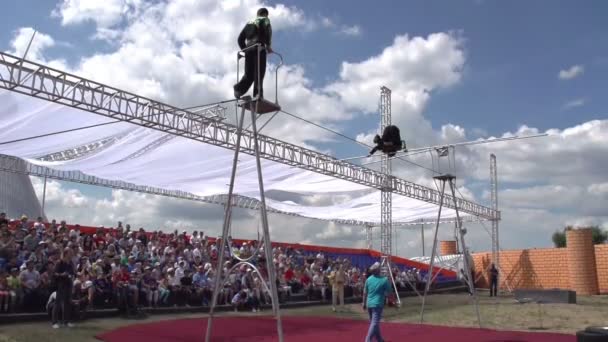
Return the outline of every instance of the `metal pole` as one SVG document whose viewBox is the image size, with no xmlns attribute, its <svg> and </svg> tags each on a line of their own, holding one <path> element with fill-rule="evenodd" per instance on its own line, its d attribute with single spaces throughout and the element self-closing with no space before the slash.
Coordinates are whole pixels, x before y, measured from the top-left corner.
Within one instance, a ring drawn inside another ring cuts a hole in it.
<svg viewBox="0 0 608 342">
<path fill-rule="evenodd" d="M 264 249 L 269 277 L 271 291 L 273 311 L 276 317 L 279 342 L 283 342 L 283 335 L 281 318 L 278 297 L 278 293 L 276 281 L 276 276 L 273 259 L 268 220 L 265 198 L 262 170 L 259 147 L 257 137 L 258 139 L 255 116 L 257 114 L 251 111 L 252 117 L 252 126 L 254 137 L 254 148 L 256 159 L 260 196 L 262 224 L 264 236 L 265 249 Z M 256 106 L 256 113 L 257 111 L 257 104 Z"/>
<path fill-rule="evenodd" d="M 421 310 L 421 315 L 420 320 L 422 324 L 424 321 L 424 312 L 426 301 L 426 297 L 429 290 L 431 282 L 433 278 L 433 274 L 434 260 L 436 252 L 438 231 L 441 215 L 442 210 L 445 191 L 445 180 L 442 180 L 442 188 L 440 196 L 440 203 L 438 212 L 438 216 L 434 236 L 433 245 L 431 253 L 431 257 L 429 265 L 429 269 L 427 273 L 427 281 L 425 285 L 425 289 L 423 295 Z"/>
<path fill-rule="evenodd" d="M 462 223 L 460 219 L 455 192 L 454 178 L 449 178 L 451 192 L 453 199 L 460 239 L 462 251 L 464 268 L 466 268 L 466 272 L 469 284 L 469 288 L 474 299 L 474 303 L 479 326 L 480 329 L 482 327 L 477 295 L 474 284 L 474 280 L 468 258 L 468 252 L 465 244 L 464 235 L 465 233 L 462 228 Z"/>
<path fill-rule="evenodd" d="M 44 179 L 43 192 L 42 201 L 42 205 L 41 209 L 42 211 L 40 216 L 42 217 L 46 216 L 44 214 L 45 210 L 46 194 L 47 182 L 47 178 L 45 175 Z"/>
<path fill-rule="evenodd" d="M 421 227 L 421 234 L 422 250 L 422 255 L 424 258 L 425 254 L 425 249 L 424 232 L 424 224 L 422 224 Z"/>
<path fill-rule="evenodd" d="M 491 191 L 491 207 L 496 217 L 493 218 L 491 222 L 492 256 L 492 261 L 496 267 L 500 270 L 497 280 L 497 287 L 499 287 L 502 270 L 500 266 L 500 256 L 499 233 L 499 224 L 498 215 L 495 214 L 498 212 L 498 201 L 497 166 L 496 156 L 492 153 L 490 156 L 490 169 Z"/>
<path fill-rule="evenodd" d="M 243 106 L 240 119 L 237 123 L 237 138 L 230 181 L 227 202 L 225 208 L 225 212 L 221 243 L 219 250 L 218 262 L 214 285 L 214 289 L 210 309 L 205 339 L 206 342 L 211 342 L 212 326 L 214 311 L 216 305 L 222 279 L 223 264 L 227 238 L 230 225 L 232 205 L 232 198 L 238 162 L 238 157 L 240 150 L 240 146 L 242 129 L 245 113 L 245 106 Z"/>
</svg>

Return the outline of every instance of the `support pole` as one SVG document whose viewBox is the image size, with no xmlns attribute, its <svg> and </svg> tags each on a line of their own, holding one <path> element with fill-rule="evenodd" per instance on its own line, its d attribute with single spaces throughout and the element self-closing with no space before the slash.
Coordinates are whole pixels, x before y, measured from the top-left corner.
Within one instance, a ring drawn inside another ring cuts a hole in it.
<svg viewBox="0 0 608 342">
<path fill-rule="evenodd" d="M 214 315 L 214 312 L 222 281 L 222 277 L 224 258 L 227 238 L 230 227 L 230 223 L 232 206 L 232 199 L 238 163 L 238 157 L 240 150 L 241 135 L 245 113 L 245 109 L 243 106 L 241 113 L 240 120 L 237 120 L 237 130 L 236 132 L 237 138 L 231 174 L 231 179 L 229 185 L 228 196 L 225 207 L 225 212 L 222 233 L 222 237 L 218 251 L 218 263 L 216 268 L 216 272 L 209 315 L 205 339 L 206 342 L 211 342 L 212 328 L 212 323 Z"/>
<path fill-rule="evenodd" d="M 421 224 L 421 235 L 422 253 L 423 258 L 425 255 L 425 248 L 424 231 L 424 224 Z"/>
<path fill-rule="evenodd" d="M 491 207 L 495 216 L 491 222 L 492 255 L 492 261 L 496 267 L 500 270 L 498 276 L 497 283 L 500 284 L 500 278 L 502 269 L 500 266 L 500 256 L 499 233 L 499 219 L 496 214 L 498 213 L 498 199 L 497 168 L 497 164 L 496 157 L 493 153 L 490 156 L 490 170 L 491 192 Z"/>
<path fill-rule="evenodd" d="M 44 178 L 43 190 L 42 203 L 40 216 L 44 218 L 45 207 L 46 197 L 47 179 L 46 175 Z"/>
<path fill-rule="evenodd" d="M 366 246 L 369 250 L 373 249 L 373 237 L 372 232 L 373 226 L 369 225 L 365 227 L 366 231 Z"/>
<path fill-rule="evenodd" d="M 383 153 L 382 156 L 381 171 L 383 179 L 381 195 L 381 269 L 383 274 L 389 278 L 394 290 L 398 307 L 400 307 L 401 303 L 394 278 L 392 274 L 392 264 L 390 258 L 392 251 L 392 237 L 393 233 L 392 220 L 392 197 L 393 181 L 391 159 L 387 154 Z M 383 86 L 381 89 L 380 109 L 381 115 L 381 131 L 391 124 L 391 90 Z"/>
<path fill-rule="evenodd" d="M 476 289 L 475 289 L 473 273 L 469 264 L 469 255 L 468 250 L 466 246 L 464 236 L 466 233 L 466 229 L 463 229 L 458 210 L 457 206 L 454 207 L 457 209 L 455 210 L 457 221 L 457 225 L 459 233 L 460 241 L 460 245 L 462 249 L 462 254 L 463 262 L 469 285 L 469 291 L 473 297 L 479 328 L 482 328 L 481 320 Z M 453 177 L 449 178 L 451 192 L 455 206 L 456 204 L 456 199 L 454 179 Z"/>
<path fill-rule="evenodd" d="M 277 331 L 280 342 L 283 342 L 283 335 L 281 318 L 279 306 L 278 291 L 276 281 L 276 272 L 274 266 L 270 236 L 264 189 L 263 178 L 258 140 L 258 134 L 256 126 L 256 113 L 251 110 L 252 123 L 252 127 L 254 134 L 254 147 L 256 159 L 259 187 L 261 207 L 261 214 L 264 239 L 264 250 L 265 254 L 272 299 L 272 305 L 277 325 Z"/>
<path fill-rule="evenodd" d="M 442 187 L 440 195 L 440 203 L 438 211 L 438 216 L 435 230 L 434 235 L 433 246 L 431 252 L 431 256 L 429 264 L 429 268 L 427 272 L 426 279 L 425 287 L 422 300 L 421 311 L 421 315 L 420 322 L 423 323 L 424 321 L 424 313 L 426 301 L 426 297 L 433 279 L 433 275 L 434 261 L 436 253 L 438 238 L 437 240 L 439 226 L 443 204 L 444 197 L 445 193 L 445 182 L 442 182 Z"/>
</svg>

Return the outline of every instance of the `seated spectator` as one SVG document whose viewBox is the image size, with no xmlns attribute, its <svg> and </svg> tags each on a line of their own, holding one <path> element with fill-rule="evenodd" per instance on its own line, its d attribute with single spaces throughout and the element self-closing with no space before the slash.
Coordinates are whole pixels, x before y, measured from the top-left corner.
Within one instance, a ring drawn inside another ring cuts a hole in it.
<svg viewBox="0 0 608 342">
<path fill-rule="evenodd" d="M 245 291 L 241 291 L 237 293 L 236 293 L 232 299 L 231 304 L 235 312 L 246 309 L 247 299 L 247 294 Z"/>
<path fill-rule="evenodd" d="M 7 279 L 8 289 L 9 287 L 10 302 L 9 304 L 13 311 L 17 311 L 17 308 L 21 307 L 23 300 L 23 291 L 21 283 L 21 280 L 19 276 L 19 270 L 16 268 L 12 268 L 11 273 Z"/>
<path fill-rule="evenodd" d="M 159 281 L 158 280 L 159 288 L 159 303 L 162 305 L 168 305 L 169 303 L 170 288 L 168 279 L 166 275 L 162 275 Z"/>
<path fill-rule="evenodd" d="M 9 309 L 10 295 L 6 273 L 4 271 L 0 270 L 0 313 L 4 313 L 9 312 Z"/>
<path fill-rule="evenodd" d="M 93 283 L 93 286 L 95 293 L 93 297 L 93 306 L 105 306 L 111 303 L 113 298 L 113 291 L 111 283 L 108 277 L 103 273 L 99 273 Z"/>
<path fill-rule="evenodd" d="M 183 306 L 190 307 L 189 302 L 191 298 L 193 291 L 193 279 L 190 270 L 186 269 L 184 272 L 184 276 L 180 279 L 180 292 L 178 296 L 178 305 Z"/>
<path fill-rule="evenodd" d="M 26 311 L 36 311 L 41 298 L 40 293 L 40 288 L 41 279 L 40 275 L 38 271 L 34 269 L 34 263 L 31 259 L 26 262 L 26 269 L 21 272 L 20 276 L 21 283 L 23 287 L 23 295 L 24 307 Z"/>
<path fill-rule="evenodd" d="M 158 284 L 157 280 L 153 277 L 150 265 L 144 268 L 144 273 L 142 279 L 142 291 L 147 302 L 148 307 L 155 307 L 158 305 L 159 295 Z"/>
</svg>

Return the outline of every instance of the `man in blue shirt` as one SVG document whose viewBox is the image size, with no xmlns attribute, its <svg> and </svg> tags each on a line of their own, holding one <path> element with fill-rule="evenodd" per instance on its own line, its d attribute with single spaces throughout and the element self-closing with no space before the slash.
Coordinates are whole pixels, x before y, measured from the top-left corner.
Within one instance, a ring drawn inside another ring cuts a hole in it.
<svg viewBox="0 0 608 342">
<path fill-rule="evenodd" d="M 378 342 L 383 342 L 384 340 L 381 335 L 380 330 L 380 322 L 385 302 L 386 295 L 390 293 L 391 289 L 389 282 L 385 277 L 380 276 L 380 263 L 376 262 L 370 267 L 369 271 L 371 274 L 366 280 L 364 289 L 362 306 L 364 310 L 367 309 L 370 317 L 370 325 L 365 342 L 371 342 L 374 336 Z"/>
</svg>

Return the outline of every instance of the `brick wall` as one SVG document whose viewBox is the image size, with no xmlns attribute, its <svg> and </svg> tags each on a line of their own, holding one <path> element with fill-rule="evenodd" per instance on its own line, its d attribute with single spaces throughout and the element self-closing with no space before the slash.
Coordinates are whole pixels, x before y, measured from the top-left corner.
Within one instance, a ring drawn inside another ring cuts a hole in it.
<svg viewBox="0 0 608 342">
<path fill-rule="evenodd" d="M 507 284 L 511 289 L 520 288 L 553 289 L 551 288 L 571 289 L 567 248 L 548 248 L 546 249 L 512 250 L 501 251 L 500 256 L 501 272 L 499 285 L 501 289 L 507 289 Z M 600 293 L 608 293 L 608 245 L 594 245 L 595 253 L 597 280 Z M 485 252 L 472 254 L 476 276 L 476 286 L 483 288 L 489 287 L 488 269 L 491 263 L 491 253 Z"/>
<path fill-rule="evenodd" d="M 542 249 L 502 251 L 500 254 L 500 282 L 499 286 L 504 289 L 509 288 L 539 288 L 543 289 L 558 288 L 569 288 L 569 277 L 567 259 L 567 252 L 565 248 L 556 248 L 552 249 Z M 473 255 L 478 286 L 487 287 L 489 283 L 488 270 L 491 263 L 491 253 L 478 253 Z"/>
<path fill-rule="evenodd" d="M 607 243 L 602 245 L 595 245 L 595 250 L 596 266 L 598 285 L 600 293 L 608 293 L 608 247 Z"/>
<path fill-rule="evenodd" d="M 457 254 L 457 242 L 454 240 L 447 240 L 445 241 L 440 241 L 440 255 L 450 255 Z"/>
</svg>

